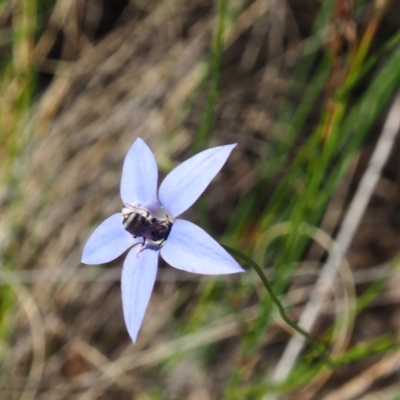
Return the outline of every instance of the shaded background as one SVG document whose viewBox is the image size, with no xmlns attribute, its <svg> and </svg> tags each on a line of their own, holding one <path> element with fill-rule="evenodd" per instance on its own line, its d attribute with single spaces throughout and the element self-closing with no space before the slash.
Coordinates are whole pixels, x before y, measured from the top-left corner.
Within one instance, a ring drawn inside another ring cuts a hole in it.
<svg viewBox="0 0 400 400">
<path fill-rule="evenodd" d="M 260 399 L 275 398 L 318 399 L 393 398 L 400 394 L 398 336 L 400 326 L 397 257 L 400 226 L 398 141 L 394 141 L 389 159 L 379 158 L 384 166 L 355 234 L 338 278 L 333 281 L 321 314 L 312 331 L 315 338 L 326 344 L 337 364 L 331 370 L 307 346 L 278 380 L 275 369 L 293 332 L 280 318 L 256 276 L 250 272 L 240 277 L 201 277 L 162 266 L 137 344 L 132 346 L 123 322 L 119 283 L 123 256 L 106 266 L 85 266 L 80 263 L 82 248 L 94 226 L 121 207 L 119 183 L 123 158 L 136 137 L 142 137 L 154 151 L 162 176 L 194 152 L 219 144 L 238 142 L 234 153 L 200 200 L 186 215 L 222 242 L 254 257 L 266 270 L 291 318 L 298 320 L 329 254 L 329 238 L 335 239 L 374 153 L 400 80 L 399 4 L 395 1 L 359 1 L 271 0 L 218 2 L 88 0 L 25 1 L 1 2 L 0 14 L 2 79 L 1 84 L 1 122 L 0 253 L 2 261 L 0 303 L 1 399 Z M 400 117 L 400 110 L 394 106 L 394 122 Z"/>
</svg>

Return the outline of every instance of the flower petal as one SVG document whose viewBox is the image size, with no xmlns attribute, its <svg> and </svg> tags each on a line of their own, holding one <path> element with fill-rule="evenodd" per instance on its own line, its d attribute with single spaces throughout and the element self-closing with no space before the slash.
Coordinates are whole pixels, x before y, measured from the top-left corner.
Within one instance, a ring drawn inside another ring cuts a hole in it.
<svg viewBox="0 0 400 400">
<path fill-rule="evenodd" d="M 158 204 L 157 191 L 158 170 L 156 161 L 152 152 L 145 142 L 141 138 L 137 138 L 129 150 L 125 158 L 123 166 L 120 191 L 122 200 L 125 204 L 132 204 L 149 209 L 155 204 Z"/>
<path fill-rule="evenodd" d="M 131 246 L 139 241 L 139 239 L 134 239 L 124 228 L 122 222 L 122 213 L 118 213 L 111 216 L 101 223 L 90 236 L 83 249 L 82 262 L 86 264 L 99 264 L 108 262 L 116 258 L 129 248 Z"/>
<path fill-rule="evenodd" d="M 225 163 L 229 155 L 236 144 L 232 144 L 209 149 L 194 156 L 182 163 L 167 175 L 160 187 L 159 192 L 159 199 L 172 217 L 178 216 L 190 207 L 197 199 L 206 188 Z"/>
<path fill-rule="evenodd" d="M 227 252 L 210 236 L 206 232 L 196 225 L 188 221 L 182 220 L 176 220 L 173 225 L 171 231 L 165 244 L 161 249 L 161 256 L 167 263 L 176 268 L 190 272 L 212 275 L 238 273 L 244 271 L 228 252 Z"/>
<path fill-rule="evenodd" d="M 150 250 L 145 250 L 137 254 L 138 249 L 132 249 L 125 260 L 122 271 L 121 284 L 123 311 L 125 322 L 130 336 L 133 342 L 135 342 L 149 301 L 156 277 L 158 260 L 158 251 Z"/>
</svg>

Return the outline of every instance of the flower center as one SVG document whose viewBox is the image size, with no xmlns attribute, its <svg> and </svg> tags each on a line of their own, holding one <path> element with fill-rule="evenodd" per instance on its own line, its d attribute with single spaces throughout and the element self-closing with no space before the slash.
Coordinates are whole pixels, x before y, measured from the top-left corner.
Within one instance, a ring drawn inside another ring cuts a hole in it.
<svg viewBox="0 0 400 400">
<path fill-rule="evenodd" d="M 147 209 L 130 205 L 122 209 L 123 223 L 125 230 L 135 237 L 142 237 L 144 240 L 143 245 L 147 239 L 159 246 L 165 242 L 172 228 L 172 220 L 166 213 L 164 218 L 155 218 Z"/>
</svg>

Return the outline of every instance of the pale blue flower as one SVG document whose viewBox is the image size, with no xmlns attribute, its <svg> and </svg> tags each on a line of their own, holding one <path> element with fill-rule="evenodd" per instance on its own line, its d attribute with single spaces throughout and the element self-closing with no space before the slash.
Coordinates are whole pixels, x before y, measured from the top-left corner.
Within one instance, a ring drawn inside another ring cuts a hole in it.
<svg viewBox="0 0 400 400">
<path fill-rule="evenodd" d="M 161 184 L 157 195 L 157 185 L 158 173 L 156 161 L 152 152 L 142 139 L 137 138 L 126 155 L 123 167 L 120 192 L 122 200 L 125 205 L 121 213 L 115 214 L 108 218 L 92 233 L 83 250 L 82 262 L 86 264 L 98 264 L 108 262 L 116 258 L 133 245 L 124 262 L 121 280 L 123 311 L 128 331 L 133 341 L 135 342 L 149 301 L 156 277 L 159 254 L 169 264 L 175 268 L 191 272 L 212 275 L 238 273 L 243 271 L 239 264 L 212 238 L 198 226 L 188 221 L 175 218 L 185 211 L 196 201 L 225 163 L 235 144 L 211 148 L 196 155 L 181 164 L 168 174 Z"/>
</svg>

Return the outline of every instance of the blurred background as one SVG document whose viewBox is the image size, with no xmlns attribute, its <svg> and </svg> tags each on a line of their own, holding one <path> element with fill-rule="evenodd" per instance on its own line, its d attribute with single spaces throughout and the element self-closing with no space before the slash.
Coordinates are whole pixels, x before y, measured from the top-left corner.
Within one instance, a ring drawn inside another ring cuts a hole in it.
<svg viewBox="0 0 400 400">
<path fill-rule="evenodd" d="M 292 399 L 400 399 L 400 280 L 398 251 L 400 238 L 400 165 L 398 132 L 400 121 L 400 3 L 395 0 L 193 0 L 0 0 L 0 369 L 0 399 L 114 399 L 187 399 L 191 400 Z M 246 254 L 263 267 L 290 318 L 301 323 L 327 350 L 324 358 L 299 339 L 281 317 L 254 271 L 238 276 L 198 276 L 160 265 L 156 285 L 136 346 L 131 343 L 123 321 L 119 283 L 123 256 L 105 266 L 87 266 L 80 263 L 82 248 L 91 232 L 105 217 L 120 210 L 119 184 L 123 158 L 136 137 L 144 138 L 156 155 L 162 177 L 181 161 L 203 149 L 222 144 L 239 143 L 231 157 L 199 201 L 185 215 L 222 243 Z"/>
</svg>

